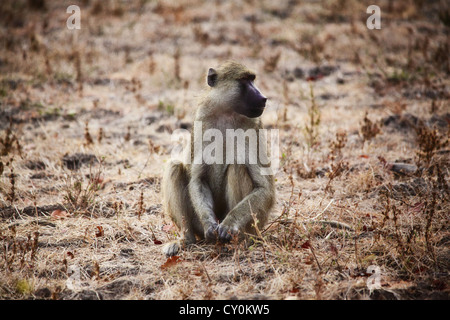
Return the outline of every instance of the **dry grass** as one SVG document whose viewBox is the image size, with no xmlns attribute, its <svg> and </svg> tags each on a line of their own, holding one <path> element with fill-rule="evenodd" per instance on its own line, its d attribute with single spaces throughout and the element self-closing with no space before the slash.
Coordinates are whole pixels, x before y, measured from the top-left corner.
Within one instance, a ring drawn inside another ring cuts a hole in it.
<svg viewBox="0 0 450 320">
<path fill-rule="evenodd" d="M 0 135 L 0 299 L 229 299 L 234 298 L 261 299 L 436 299 L 449 297 L 449 120 L 448 20 L 444 1 L 428 4 L 417 1 L 382 1 L 382 30 L 366 29 L 366 5 L 359 1 L 295 2 L 278 5 L 268 1 L 255 2 L 161 1 L 78 1 L 82 14 L 81 31 L 66 29 L 68 3 L 47 1 L 7 1 L 0 4 Z M 161 208 L 160 177 L 171 150 L 170 134 L 176 128 L 190 128 L 197 98 L 202 93 L 206 69 L 230 58 L 243 62 L 257 71 L 257 86 L 270 98 L 263 120 L 267 127 L 280 129 L 281 167 L 276 176 L 277 203 L 267 226 L 248 242 L 223 245 L 198 244 L 169 261 L 161 253 L 161 245 L 179 236 Z M 381 288 L 370 291 L 367 285 L 369 265 L 381 268 Z"/>
</svg>

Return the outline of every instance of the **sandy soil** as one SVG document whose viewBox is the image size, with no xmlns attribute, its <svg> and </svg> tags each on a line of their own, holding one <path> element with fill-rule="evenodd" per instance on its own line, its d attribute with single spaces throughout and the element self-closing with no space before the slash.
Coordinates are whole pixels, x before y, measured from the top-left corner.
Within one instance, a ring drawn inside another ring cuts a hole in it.
<svg viewBox="0 0 450 320">
<path fill-rule="evenodd" d="M 366 25 L 368 2 L 352 0 L 306 1 L 93 1 L 3 1 L 0 5 L 0 299 L 448 299 L 450 254 L 449 203 L 449 44 L 449 5 L 444 1 L 377 1 L 382 13 L 381 30 L 369 30 Z M 239 61 L 257 72 L 256 84 L 270 100 L 262 119 L 267 128 L 280 130 L 280 169 L 276 175 L 277 201 L 267 227 L 252 242 L 221 245 L 200 244 L 169 260 L 161 253 L 161 245 L 178 237 L 177 231 L 161 208 L 160 177 L 172 150 L 171 133 L 178 128 L 191 129 L 197 99 L 205 88 L 207 70 L 228 59 Z M 69 30 L 66 25 L 68 5 L 77 4 L 81 10 L 81 30 Z M 321 119 L 311 126 L 311 114 Z"/>
</svg>

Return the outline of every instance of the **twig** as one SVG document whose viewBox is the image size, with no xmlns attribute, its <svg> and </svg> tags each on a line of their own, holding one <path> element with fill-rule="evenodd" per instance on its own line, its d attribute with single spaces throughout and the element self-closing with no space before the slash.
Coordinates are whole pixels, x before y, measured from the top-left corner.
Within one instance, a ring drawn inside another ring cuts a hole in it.
<svg viewBox="0 0 450 320">
<path fill-rule="evenodd" d="M 331 199 L 331 200 L 322 212 L 321 212 L 317 215 L 315 217 L 304 220 L 303 222 L 306 222 L 315 220 L 323 214 L 329 207 L 334 201 L 334 199 Z"/>
<path fill-rule="evenodd" d="M 139 173 L 137 179 L 140 179 L 142 173 L 146 167 L 149 161 L 150 157 L 151 154 L 149 152 L 149 156 L 147 158 L 145 163 L 143 167 Z"/>
<path fill-rule="evenodd" d="M 212 283 L 212 281 L 203 263 L 203 262 L 200 261 L 200 265 L 201 265 L 208 279 L 209 283 Z"/>
<path fill-rule="evenodd" d="M 331 226 L 332 227 L 340 229 L 344 229 L 352 231 L 354 231 L 354 229 L 352 227 L 345 223 L 337 221 L 331 220 L 319 220 L 314 222 L 318 223 L 327 224 Z"/>
<path fill-rule="evenodd" d="M 319 272 L 322 273 L 322 269 L 318 260 L 313 249 L 313 247 L 311 243 L 309 245 L 309 249 L 310 249 L 317 264 L 319 269 Z"/>
</svg>

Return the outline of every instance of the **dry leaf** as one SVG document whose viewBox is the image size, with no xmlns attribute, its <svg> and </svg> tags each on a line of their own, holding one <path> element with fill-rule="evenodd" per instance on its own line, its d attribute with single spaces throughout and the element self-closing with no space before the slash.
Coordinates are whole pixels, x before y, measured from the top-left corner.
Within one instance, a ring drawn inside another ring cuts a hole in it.
<svg viewBox="0 0 450 320">
<path fill-rule="evenodd" d="M 297 286 L 293 287 L 290 291 L 289 289 L 289 293 L 295 294 L 299 292 L 300 291 L 298 287 Z"/>
<path fill-rule="evenodd" d="M 162 229 L 163 231 L 168 232 L 171 230 L 173 230 L 171 229 L 175 226 L 172 224 L 166 224 L 168 225 L 164 225 Z"/>
<path fill-rule="evenodd" d="M 423 202 L 416 202 L 411 208 L 409 211 L 409 212 L 418 213 L 422 211 L 423 211 L 423 209 L 425 205 L 425 203 Z"/>
<path fill-rule="evenodd" d="M 94 261 L 93 264 L 93 272 L 92 279 L 100 279 L 100 267 L 97 261 Z"/>
<path fill-rule="evenodd" d="M 98 231 L 95 233 L 96 237 L 100 237 L 104 236 L 104 231 L 102 226 L 98 226 L 96 227 Z"/>
<path fill-rule="evenodd" d="M 334 244 L 330 243 L 329 248 L 333 255 L 338 255 L 338 250 L 336 246 Z"/>
<path fill-rule="evenodd" d="M 312 265 L 314 263 L 314 259 L 312 255 L 310 255 L 306 257 L 303 262 L 307 265 Z"/>
<path fill-rule="evenodd" d="M 59 209 L 55 210 L 51 213 L 51 217 L 55 219 L 62 219 L 66 218 L 70 216 L 70 214 L 66 213 L 68 212 Z"/>
<path fill-rule="evenodd" d="M 307 249 L 311 248 L 311 246 L 309 240 L 308 240 L 302 244 L 301 247 L 303 249 Z"/>
<path fill-rule="evenodd" d="M 194 269 L 192 272 L 193 275 L 198 276 L 202 276 L 204 272 L 201 268 L 196 268 L 198 269 Z"/>
<path fill-rule="evenodd" d="M 160 267 L 163 271 L 164 270 L 177 264 L 182 261 L 179 256 L 172 256 L 167 259 L 167 261 Z"/>
</svg>

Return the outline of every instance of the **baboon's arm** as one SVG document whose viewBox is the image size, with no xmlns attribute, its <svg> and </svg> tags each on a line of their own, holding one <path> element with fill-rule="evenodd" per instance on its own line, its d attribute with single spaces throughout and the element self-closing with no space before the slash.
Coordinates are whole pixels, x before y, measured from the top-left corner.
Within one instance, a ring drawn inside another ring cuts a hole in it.
<svg viewBox="0 0 450 320">
<path fill-rule="evenodd" d="M 253 223 L 252 213 L 254 213 L 261 224 L 265 223 L 270 209 L 274 203 L 274 187 L 273 176 L 269 175 L 261 175 L 259 165 L 248 165 L 247 167 L 249 175 L 253 183 L 253 190 L 236 205 L 227 215 L 219 227 L 219 238 L 223 240 L 227 240 L 231 239 L 231 233 L 235 233 L 240 230 L 244 231 L 246 227 Z"/>
<path fill-rule="evenodd" d="M 216 238 L 214 234 L 217 228 L 217 219 L 214 213 L 213 208 L 214 207 L 213 196 L 210 188 L 204 179 L 204 175 L 206 168 L 201 165 L 192 165 L 191 174 L 191 180 L 189 184 L 189 191 L 194 210 L 199 217 L 201 222 L 202 222 L 207 240 L 212 240 Z"/>
</svg>

